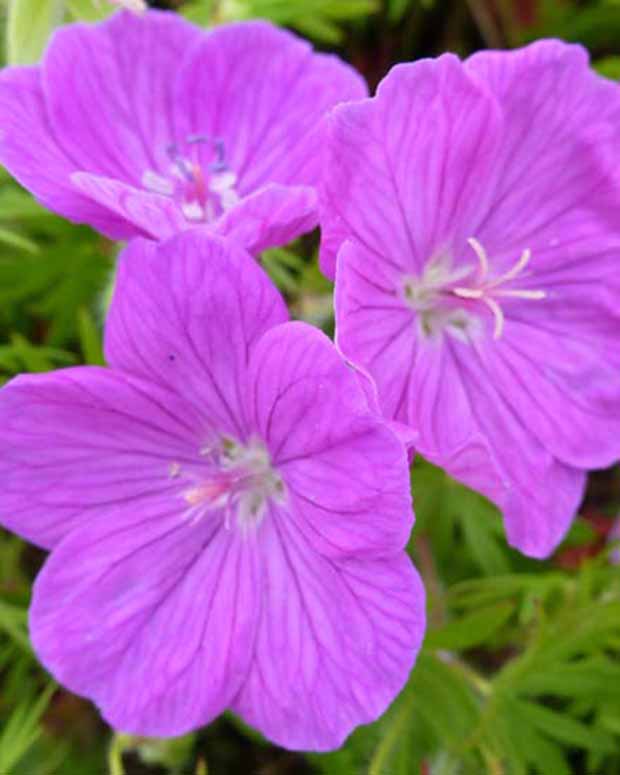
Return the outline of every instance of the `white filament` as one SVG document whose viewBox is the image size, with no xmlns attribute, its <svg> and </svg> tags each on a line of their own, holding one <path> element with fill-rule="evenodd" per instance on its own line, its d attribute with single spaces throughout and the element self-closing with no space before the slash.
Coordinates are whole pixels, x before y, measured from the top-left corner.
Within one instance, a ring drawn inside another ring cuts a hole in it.
<svg viewBox="0 0 620 775">
<path fill-rule="evenodd" d="M 505 324 L 505 318 L 503 310 L 499 302 L 494 297 L 504 297 L 534 300 L 545 299 L 546 293 L 542 290 L 518 289 L 502 289 L 500 286 L 507 282 L 516 278 L 527 266 L 531 258 L 531 253 L 530 249 L 525 249 L 517 261 L 507 272 L 492 280 L 488 280 L 490 263 L 486 251 L 480 242 L 473 237 L 468 239 L 468 243 L 478 258 L 480 266 L 480 285 L 472 288 L 458 286 L 452 289 L 452 293 L 461 298 L 481 301 L 490 309 L 494 318 L 494 339 L 498 339 L 502 336 Z"/>
</svg>

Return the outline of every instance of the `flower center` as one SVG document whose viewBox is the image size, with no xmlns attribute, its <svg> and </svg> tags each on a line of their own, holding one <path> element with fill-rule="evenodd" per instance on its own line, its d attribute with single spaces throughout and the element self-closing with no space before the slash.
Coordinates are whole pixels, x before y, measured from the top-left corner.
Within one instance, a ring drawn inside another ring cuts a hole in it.
<svg viewBox="0 0 620 775">
<path fill-rule="evenodd" d="M 212 140 L 202 135 L 186 137 L 183 150 L 176 144 L 170 144 L 166 150 L 170 163 L 165 175 L 151 170 L 145 171 L 142 177 L 142 185 L 148 191 L 172 198 L 177 202 L 187 220 L 194 223 L 208 223 L 215 220 L 238 202 L 239 198 L 235 188 L 237 178 L 226 162 L 224 143 L 219 139 Z M 205 163 L 204 157 L 211 159 Z"/>
<path fill-rule="evenodd" d="M 169 474 L 172 478 L 182 477 L 184 485 L 181 494 L 188 508 L 186 514 L 191 520 L 198 520 L 212 511 L 223 511 L 227 530 L 234 522 L 244 535 L 261 523 L 270 501 L 285 502 L 286 492 L 284 484 L 278 472 L 273 468 L 268 451 L 260 440 L 253 436 L 245 445 L 228 437 L 222 437 L 214 444 L 199 450 L 204 464 L 199 470 L 186 474 L 178 463 L 171 463 Z"/>
<path fill-rule="evenodd" d="M 466 338 L 476 324 L 470 314 L 472 305 L 462 306 L 461 301 L 483 303 L 491 312 L 494 319 L 493 339 L 498 339 L 502 336 L 505 325 L 505 317 L 502 305 L 506 299 L 542 300 L 546 297 L 545 291 L 510 287 L 503 287 L 523 273 L 531 258 L 531 250 L 525 249 L 515 264 L 507 272 L 495 277 L 490 277 L 490 264 L 486 251 L 479 241 L 470 237 L 467 242 L 478 258 L 478 268 L 464 267 L 452 269 L 446 256 L 431 260 L 420 278 L 404 277 L 402 287 L 405 302 L 419 314 L 423 334 L 431 336 L 445 329 L 459 338 Z M 462 281 L 472 276 L 472 271 L 477 273 L 473 283 L 465 285 Z"/>
</svg>

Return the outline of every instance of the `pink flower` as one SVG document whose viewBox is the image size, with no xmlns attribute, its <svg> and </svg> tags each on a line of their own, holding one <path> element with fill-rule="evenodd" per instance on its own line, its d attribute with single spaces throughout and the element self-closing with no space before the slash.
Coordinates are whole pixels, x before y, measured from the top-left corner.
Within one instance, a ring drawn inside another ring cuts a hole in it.
<svg viewBox="0 0 620 775">
<path fill-rule="evenodd" d="M 517 52 L 481 52 L 463 63 L 452 55 L 395 67 L 380 85 L 375 98 L 335 108 L 329 119 L 322 225 L 322 266 L 330 277 L 336 276 L 337 342 L 347 358 L 364 367 L 377 382 L 381 408 L 386 416 L 409 424 L 418 434 L 417 447 L 422 454 L 496 502 L 503 510 L 509 542 L 534 558 L 547 556 L 564 536 L 581 500 L 586 469 L 608 466 L 620 456 L 620 294 L 617 163 L 620 87 L 591 72 L 583 48 L 544 40 Z"/>
<path fill-rule="evenodd" d="M 288 241 L 317 225 L 315 185 L 319 175 L 320 124 L 325 111 L 340 101 L 365 95 L 364 83 L 354 70 L 333 56 L 314 53 L 308 43 L 263 21 L 223 26 L 206 33 L 174 14 L 152 11 L 140 17 L 123 12 L 98 25 L 75 24 L 56 31 L 40 67 L 7 68 L 0 77 L 0 162 L 46 206 L 74 221 L 88 223 L 112 238 L 147 236 L 160 239 L 196 225 L 234 238 L 254 253 Z"/>
<path fill-rule="evenodd" d="M 402 687 L 414 662 L 424 631 L 424 593 L 404 548 L 413 522 L 405 449 L 386 423 L 368 411 L 364 392 L 327 337 L 306 324 L 290 322 L 279 294 L 249 254 L 194 229 L 160 244 L 136 239 L 124 253 L 106 331 L 106 353 L 110 368 L 82 367 L 16 378 L 0 391 L 0 420 L 2 424 L 0 515 L 4 526 L 53 551 L 35 584 L 30 623 L 35 651 L 55 677 L 73 691 L 93 699 L 111 725 L 131 733 L 160 736 L 177 735 L 204 724 L 229 707 L 275 742 L 291 748 L 322 750 L 337 747 L 355 726 L 378 718 Z"/>
</svg>

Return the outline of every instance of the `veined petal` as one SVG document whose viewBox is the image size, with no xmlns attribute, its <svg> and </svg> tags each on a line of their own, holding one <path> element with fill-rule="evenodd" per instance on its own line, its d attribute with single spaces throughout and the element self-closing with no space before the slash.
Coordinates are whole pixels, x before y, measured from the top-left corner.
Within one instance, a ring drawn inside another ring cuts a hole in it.
<svg viewBox="0 0 620 775">
<path fill-rule="evenodd" d="M 3 484 L 0 496 L 1 523 L 28 540 L 47 548 L 53 547 L 76 527 L 98 521 L 121 509 L 137 514 L 175 500 L 175 484 L 170 475 L 171 465 L 184 463 L 195 456 L 209 429 L 206 419 L 198 410 L 184 404 L 174 395 L 152 383 L 97 367 L 77 367 L 47 374 L 18 377 L 0 390 L 0 420 L 3 430 L 3 443 L 0 452 L 0 474 Z"/>
<path fill-rule="evenodd" d="M 552 552 L 563 538 L 576 514 L 583 495 L 585 476 L 583 471 L 564 465 L 542 445 L 513 409 L 510 398 L 488 374 L 481 364 L 481 356 L 476 348 L 451 343 L 448 356 L 453 362 L 452 375 L 459 383 L 469 402 L 469 422 L 478 427 L 487 440 L 491 451 L 501 470 L 502 478 L 510 483 L 511 492 L 507 504 L 498 503 L 504 510 L 504 516 L 509 542 L 524 553 L 537 558 L 544 558 Z M 415 369 L 427 374 L 436 369 L 430 354 L 429 359 L 418 363 Z M 452 422 L 459 422 L 455 405 L 445 401 L 441 404 L 444 414 L 453 417 Z M 438 372 L 444 381 L 449 380 L 449 373 L 443 368 Z M 491 497 L 476 481 L 470 484 Z M 420 450 L 424 455 L 424 447 L 420 441 Z"/>
<path fill-rule="evenodd" d="M 59 29 L 51 40 L 42 65 L 43 83 L 52 129 L 61 146 L 74 162 L 74 169 L 114 178 L 139 188 L 143 172 L 168 164 L 167 147 L 175 138 L 173 95 L 176 73 L 181 62 L 203 35 L 200 29 L 190 24 L 177 15 L 167 12 L 150 11 L 139 16 L 126 12 L 117 13 L 109 20 L 97 25 L 75 24 Z"/>
<path fill-rule="evenodd" d="M 610 465 L 620 458 L 620 351 L 618 344 L 620 317 L 604 304 L 595 304 L 592 299 L 558 299 L 549 301 L 543 308 L 522 310 L 522 318 L 513 313 L 506 326 L 505 334 L 500 341 L 480 350 L 488 376 L 504 394 L 522 424 L 542 445 L 566 464 L 582 468 L 602 468 Z"/>
<path fill-rule="evenodd" d="M 312 188 L 299 186 L 286 186 L 275 184 L 270 184 L 242 199 L 213 224 L 214 233 L 228 238 L 244 248 L 253 255 L 257 255 L 267 248 L 286 244 L 301 235 L 314 229 L 318 225 L 317 198 L 316 192 Z"/>
<path fill-rule="evenodd" d="M 40 67 L 12 67 L 4 70 L 0 76 L 0 161 L 22 185 L 29 189 L 43 205 L 74 221 L 89 223 L 112 238 L 123 239 L 131 235 L 133 230 L 125 221 L 76 190 L 71 182 L 71 175 L 76 166 L 70 151 L 66 152 L 60 146 L 51 128 L 42 90 Z"/>
<path fill-rule="evenodd" d="M 334 56 L 313 53 L 311 46 L 305 41 L 264 21 L 249 21 L 214 29 L 195 50 L 180 72 L 177 98 L 182 110 L 182 135 L 202 133 L 222 139 L 226 149 L 227 161 L 237 175 L 239 193 L 243 196 L 268 183 L 315 185 L 318 181 L 320 170 L 320 155 L 317 151 L 321 120 L 325 112 L 339 102 L 366 96 L 366 86 L 355 70 Z"/>
<path fill-rule="evenodd" d="M 52 674 L 68 688 L 95 701 L 109 724 L 123 731 L 146 736 L 174 736 L 207 723 L 229 705 L 246 677 L 253 649 L 256 626 L 260 611 L 260 579 L 257 554 L 251 542 L 238 540 L 236 533 L 224 530 L 222 520 L 188 521 L 181 514 L 157 509 L 138 514 L 132 504 L 124 504 L 106 519 L 81 526 L 56 547 L 36 582 L 30 616 L 31 636 L 36 653 Z"/>
<path fill-rule="evenodd" d="M 366 399 L 354 370 L 347 366 L 324 334 L 304 323 L 288 323 L 266 332 L 252 353 L 249 386 L 256 433 L 268 443 L 273 463 L 285 482 L 287 496 L 285 509 L 293 522 L 317 550 L 329 556 L 393 552 L 404 547 L 413 524 L 408 467 L 404 445 L 382 419 L 370 415 Z"/>
<path fill-rule="evenodd" d="M 417 325 L 412 311 L 406 307 L 403 298 L 398 295 L 402 274 L 394 267 L 386 265 L 378 256 L 353 242 L 349 241 L 342 246 L 338 256 L 338 267 L 335 293 L 336 341 L 344 356 L 365 369 L 377 384 L 379 404 L 385 416 L 403 422 L 411 422 L 407 408 L 409 372 L 414 363 L 417 350 Z"/>
<path fill-rule="evenodd" d="M 336 252 L 340 242 L 348 237 L 382 259 L 406 271 L 420 270 L 436 251 L 458 244 L 476 232 L 476 226 L 486 214 L 494 187 L 493 165 L 501 129 L 499 108 L 494 98 L 468 75 L 460 62 L 453 55 L 445 55 L 434 61 L 426 60 L 393 68 L 380 85 L 376 98 L 337 107 L 327 119 L 326 168 L 321 204 L 323 237 L 321 260 L 323 271 L 330 277 L 334 277 Z"/>
<path fill-rule="evenodd" d="M 373 721 L 384 711 L 404 685 L 421 643 L 425 627 L 424 592 L 418 575 L 404 552 L 380 559 L 353 559 L 334 563 L 317 554 L 296 534 L 285 513 L 271 524 L 260 546 L 264 556 L 265 592 L 263 607 L 271 612 L 269 618 L 262 616 L 257 636 L 254 660 L 247 679 L 232 707 L 245 721 L 255 726 L 272 740 L 288 748 L 320 751 L 339 747 L 356 725 Z"/>
<path fill-rule="evenodd" d="M 587 52 L 582 47 L 547 39 L 513 52 L 480 52 L 466 61 L 465 66 L 470 75 L 493 92 L 501 103 L 504 122 L 501 145 L 496 159 L 497 183 L 493 205 L 484 221 L 472 233 L 493 255 L 498 271 L 511 264 L 526 247 L 532 251 L 532 270 L 536 272 L 550 266 L 563 266 L 574 239 L 590 240 L 594 257 L 603 237 L 617 252 L 620 246 L 616 233 L 617 212 L 620 205 L 620 186 L 616 176 L 617 137 L 616 128 L 620 115 L 620 86 L 594 73 L 589 67 Z"/>
<path fill-rule="evenodd" d="M 112 366 L 167 386 L 198 407 L 212 419 L 214 426 L 239 438 L 244 438 L 244 410 L 241 395 L 250 348 L 266 330 L 288 318 L 283 300 L 265 273 L 246 252 L 196 228 L 178 235 L 160 245 L 144 240 L 136 240 L 122 254 L 115 293 L 109 313 L 105 338 L 106 357 Z"/>
<path fill-rule="evenodd" d="M 71 173 L 71 184 L 84 195 L 110 212 L 123 219 L 132 231 L 131 236 L 142 236 L 157 239 L 165 239 L 187 228 L 189 224 L 185 219 L 179 206 L 171 199 L 161 195 L 136 188 L 124 182 L 84 172 Z"/>
</svg>

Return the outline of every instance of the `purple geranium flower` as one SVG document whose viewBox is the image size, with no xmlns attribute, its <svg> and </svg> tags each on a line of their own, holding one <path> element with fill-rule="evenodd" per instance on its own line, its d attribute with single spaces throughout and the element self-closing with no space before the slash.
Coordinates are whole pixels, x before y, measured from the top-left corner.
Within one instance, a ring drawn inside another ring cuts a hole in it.
<svg viewBox="0 0 620 775">
<path fill-rule="evenodd" d="M 328 158 L 323 207 L 322 267 L 329 276 L 336 275 L 337 341 L 347 358 L 363 366 L 377 381 L 383 413 L 417 429 L 419 451 L 495 501 L 503 509 L 509 542 L 535 558 L 547 556 L 564 535 L 583 495 L 584 469 L 609 465 L 620 455 L 620 271 L 620 246 L 617 143 L 620 108 L 619 87 L 591 72 L 583 48 L 544 40 L 516 52 L 481 52 L 463 63 L 451 55 L 394 68 L 379 87 L 376 98 L 336 108 L 328 121 Z"/>
<path fill-rule="evenodd" d="M 17 377 L 0 391 L 2 524 L 52 552 L 35 585 L 30 624 L 35 649 L 47 668 L 69 689 L 94 699 L 111 725 L 134 733 L 163 736 L 186 732 L 230 707 L 275 742 L 293 748 L 326 749 L 338 746 L 355 725 L 374 720 L 406 682 L 424 631 L 424 597 L 419 578 L 403 549 L 413 523 L 405 449 L 384 421 L 370 413 L 356 376 L 321 332 L 303 323 L 288 322 L 284 304 L 265 274 L 246 253 L 194 229 L 162 243 L 135 240 L 123 256 L 106 332 L 106 352 L 111 368 L 77 367 L 48 374 Z"/>
<path fill-rule="evenodd" d="M 121 11 L 108 21 L 93 25 L 75 24 L 57 31 L 40 66 L 7 68 L 0 76 L 0 162 L 46 206 L 74 221 L 88 223 L 114 239 L 144 235 L 161 239 L 199 223 L 222 235 L 231 235 L 253 252 L 286 242 L 317 225 L 315 186 L 319 167 L 318 141 L 322 115 L 340 101 L 364 96 L 366 89 L 359 75 L 336 57 L 314 53 L 308 43 L 263 21 L 227 25 L 206 33 L 171 13 L 151 11 L 141 16 Z"/>
</svg>

